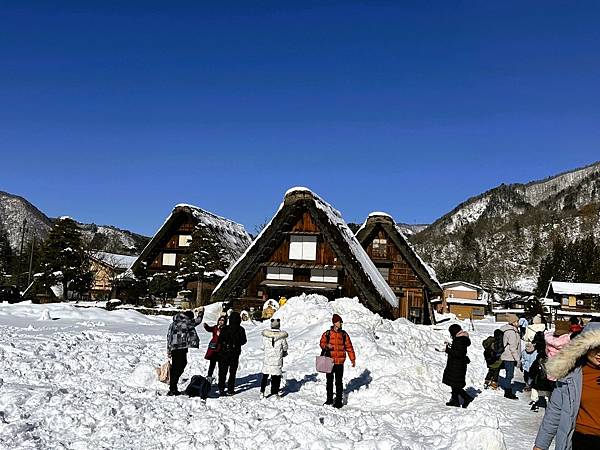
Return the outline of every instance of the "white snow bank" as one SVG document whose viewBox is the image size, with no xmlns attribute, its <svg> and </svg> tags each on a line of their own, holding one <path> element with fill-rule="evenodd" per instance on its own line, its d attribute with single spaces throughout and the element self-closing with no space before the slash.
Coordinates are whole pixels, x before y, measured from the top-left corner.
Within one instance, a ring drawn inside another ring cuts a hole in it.
<svg viewBox="0 0 600 450">
<path fill-rule="evenodd" d="M 507 449 L 530 449 L 541 415 L 530 414 L 526 399 L 516 402 L 503 399 L 501 392 L 482 392 L 467 410 L 445 407 L 450 389 L 440 383 L 446 355 L 434 350 L 448 340 L 447 323 L 438 327 L 418 326 L 404 320 L 388 321 L 369 311 L 355 299 L 339 299 L 331 303 L 319 295 L 293 297 L 275 313 L 289 337 L 289 356 L 285 358 L 283 397 L 279 400 L 259 400 L 258 391 L 262 361 L 262 332 L 270 323 L 243 322 L 248 338 L 240 359 L 235 396 L 202 401 L 185 397 L 165 397 L 168 386 L 157 381 L 154 369 L 166 360 L 165 336 L 172 317 L 147 317 L 133 311 L 109 311 L 93 308 L 77 308 L 72 305 L 0 305 L 0 377 L 3 381 L 0 392 L 0 448 L 101 448 L 124 449 L 164 448 L 265 449 L 296 448 L 325 449 Z M 331 314 L 340 313 L 358 356 L 355 369 L 346 364 L 344 377 L 346 405 L 341 411 L 322 406 L 325 396 L 325 375 L 315 373 L 314 362 L 321 334 L 331 326 Z M 495 323 L 475 323 L 469 355 L 471 361 L 466 384 L 480 390 L 485 372 L 481 342 L 496 327 Z M 211 334 L 198 327 L 201 348 L 190 350 L 180 389 L 184 388 L 192 374 L 205 374 L 208 363 L 203 357 Z M 208 305 L 204 321 L 215 324 L 222 305 Z M 36 320 L 46 308 L 55 320 L 42 322 Z M 27 328 L 35 320 L 34 330 Z"/>
</svg>

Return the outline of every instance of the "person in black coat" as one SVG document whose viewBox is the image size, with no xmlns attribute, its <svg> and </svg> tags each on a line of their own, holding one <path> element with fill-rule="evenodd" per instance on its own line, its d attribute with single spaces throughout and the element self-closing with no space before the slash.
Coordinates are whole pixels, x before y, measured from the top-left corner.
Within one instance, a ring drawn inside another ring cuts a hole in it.
<svg viewBox="0 0 600 450">
<path fill-rule="evenodd" d="M 245 331 L 241 324 L 241 318 L 239 312 L 232 312 L 230 316 L 228 325 L 224 326 L 219 337 L 220 347 L 220 351 L 218 363 L 219 369 L 219 381 L 218 379 L 219 395 L 225 394 L 225 385 L 228 371 L 230 376 L 227 382 L 227 395 L 234 395 L 235 379 L 242 347 L 247 341 Z"/>
<path fill-rule="evenodd" d="M 443 375 L 443 383 L 451 387 L 452 392 L 450 401 L 445 404 L 448 406 L 460 407 L 460 397 L 463 400 L 462 407 L 466 408 L 473 399 L 464 389 L 466 385 L 465 377 L 466 377 L 467 366 L 470 362 L 467 353 L 467 347 L 471 345 L 471 341 L 467 332 L 461 329 L 460 325 L 454 324 L 449 327 L 449 331 L 452 338 L 452 342 L 446 345 L 445 351 L 447 354 L 447 363 Z"/>
</svg>

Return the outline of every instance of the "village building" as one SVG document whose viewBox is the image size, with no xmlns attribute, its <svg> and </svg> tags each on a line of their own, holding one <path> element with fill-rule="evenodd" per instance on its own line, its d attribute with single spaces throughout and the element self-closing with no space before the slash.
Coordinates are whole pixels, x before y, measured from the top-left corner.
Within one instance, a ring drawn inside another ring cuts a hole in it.
<svg viewBox="0 0 600 450">
<path fill-rule="evenodd" d="M 441 296 L 442 290 L 433 270 L 421 259 L 411 246 L 391 216 L 385 213 L 375 212 L 370 214 L 368 218 L 357 232 L 356 237 L 384 279 L 391 288 L 398 300 L 399 306 L 397 316 L 408 319 L 416 323 L 429 323 L 433 316 L 432 299 Z"/>
<path fill-rule="evenodd" d="M 243 255 L 230 270 L 213 292 L 212 301 L 232 301 L 235 309 L 261 308 L 267 299 L 278 300 L 282 297 L 288 298 L 302 294 L 318 293 L 332 300 L 341 297 L 357 297 L 368 308 L 387 318 L 398 318 L 398 299 L 375 266 L 343 219 L 341 214 L 316 194 L 305 188 L 293 188 L 286 193 L 283 201 L 275 215 Z"/>
<path fill-rule="evenodd" d="M 479 320 L 484 318 L 488 307 L 488 303 L 484 296 L 484 289 L 480 286 L 470 283 L 462 281 L 452 281 L 450 282 L 442 283 L 443 293 L 442 308 L 444 312 L 453 313 L 460 319 L 474 319 Z"/>
<path fill-rule="evenodd" d="M 109 300 L 113 286 L 113 282 L 118 275 L 126 271 L 136 260 L 137 256 L 124 255 L 100 251 L 93 251 L 88 254 L 91 262 L 90 269 L 93 274 L 93 280 L 90 292 L 90 296 L 92 300 Z"/>
<path fill-rule="evenodd" d="M 188 255 L 194 231 L 198 225 L 203 225 L 208 230 L 224 251 L 224 256 L 228 266 L 236 261 L 244 252 L 251 242 L 251 237 L 242 225 L 204 210 L 198 207 L 186 204 L 180 204 L 175 206 L 173 210 L 166 220 L 131 266 L 121 277 L 127 277 L 131 278 L 142 272 L 149 277 L 161 273 L 178 273 L 184 258 Z M 205 303 L 209 300 L 212 291 L 225 272 L 216 271 L 209 273 L 204 273 L 195 280 L 188 281 L 184 287 L 188 292 L 192 303 Z M 125 293 L 115 292 L 115 296 L 121 299 Z"/>
<path fill-rule="evenodd" d="M 579 283 L 551 281 L 548 296 L 556 306 L 554 312 L 557 319 L 568 320 L 570 316 L 588 317 L 600 317 L 600 283 Z"/>
</svg>

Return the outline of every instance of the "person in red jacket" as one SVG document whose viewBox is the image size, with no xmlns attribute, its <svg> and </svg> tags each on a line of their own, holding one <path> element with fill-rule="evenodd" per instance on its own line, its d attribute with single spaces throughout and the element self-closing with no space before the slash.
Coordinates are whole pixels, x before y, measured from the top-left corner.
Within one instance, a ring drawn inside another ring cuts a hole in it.
<svg viewBox="0 0 600 450">
<path fill-rule="evenodd" d="M 219 336 L 223 328 L 226 324 L 226 316 L 220 316 L 215 326 L 210 326 L 204 323 L 204 327 L 206 331 L 212 333 L 212 337 L 208 345 L 207 351 L 204 358 L 210 361 L 209 366 L 207 377 L 212 383 L 213 379 L 213 375 L 217 362 L 219 355 Z"/>
<path fill-rule="evenodd" d="M 320 340 L 320 347 L 333 359 L 334 365 L 331 373 L 326 374 L 326 380 L 327 398 L 325 404 L 340 408 L 343 406 L 342 400 L 343 392 L 343 371 L 347 353 L 353 367 L 355 367 L 355 353 L 349 336 L 342 328 L 342 318 L 337 314 L 333 314 L 332 321 L 333 325 L 330 330 L 325 331 Z M 335 403 L 333 397 L 333 384 L 335 376 L 336 396 Z"/>
</svg>

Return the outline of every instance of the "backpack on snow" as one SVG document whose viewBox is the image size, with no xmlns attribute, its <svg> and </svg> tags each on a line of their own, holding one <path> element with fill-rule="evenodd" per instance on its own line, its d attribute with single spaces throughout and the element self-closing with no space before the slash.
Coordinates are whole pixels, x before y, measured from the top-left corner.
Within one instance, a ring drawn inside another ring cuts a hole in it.
<svg viewBox="0 0 600 450">
<path fill-rule="evenodd" d="M 206 399 L 210 393 L 211 387 L 211 383 L 207 379 L 202 376 L 198 375 L 193 375 L 189 384 L 185 390 L 185 394 L 191 397 L 199 397 L 202 399 Z"/>
</svg>

